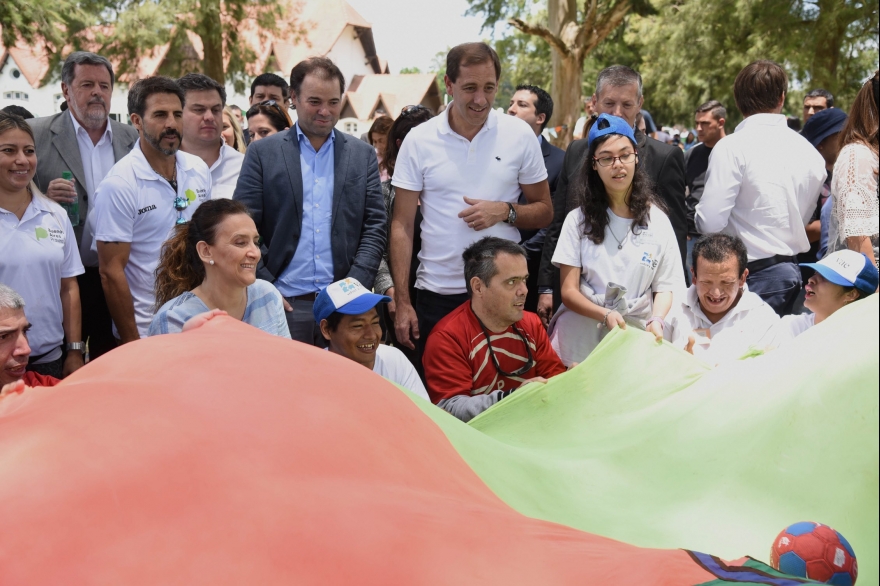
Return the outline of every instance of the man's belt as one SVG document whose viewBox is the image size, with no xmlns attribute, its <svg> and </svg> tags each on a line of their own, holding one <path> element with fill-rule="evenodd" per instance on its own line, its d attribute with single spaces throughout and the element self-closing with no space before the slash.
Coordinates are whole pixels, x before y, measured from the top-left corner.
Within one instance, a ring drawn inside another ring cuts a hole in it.
<svg viewBox="0 0 880 586">
<path fill-rule="evenodd" d="M 772 266 L 783 263 L 796 263 L 796 258 L 792 256 L 775 255 L 771 257 L 750 262 L 746 265 L 750 274 L 754 274 Z"/>
</svg>

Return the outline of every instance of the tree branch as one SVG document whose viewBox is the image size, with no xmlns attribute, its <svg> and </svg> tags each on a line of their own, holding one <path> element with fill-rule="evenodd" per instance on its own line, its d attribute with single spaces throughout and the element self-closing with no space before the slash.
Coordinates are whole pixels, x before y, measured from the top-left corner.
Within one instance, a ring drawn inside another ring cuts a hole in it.
<svg viewBox="0 0 880 586">
<path fill-rule="evenodd" d="M 621 24 L 631 7 L 630 0 L 619 0 L 611 6 L 611 8 L 600 15 L 593 13 L 593 22 L 589 22 L 585 19 L 584 24 L 578 34 L 578 46 L 585 56 L 590 53 L 594 48 L 606 38 Z"/>
<path fill-rule="evenodd" d="M 572 50 L 557 36 L 553 34 L 550 30 L 542 25 L 534 25 L 526 22 L 519 18 L 511 18 L 508 23 L 523 33 L 540 37 L 546 41 L 564 56 L 568 56 Z"/>
</svg>

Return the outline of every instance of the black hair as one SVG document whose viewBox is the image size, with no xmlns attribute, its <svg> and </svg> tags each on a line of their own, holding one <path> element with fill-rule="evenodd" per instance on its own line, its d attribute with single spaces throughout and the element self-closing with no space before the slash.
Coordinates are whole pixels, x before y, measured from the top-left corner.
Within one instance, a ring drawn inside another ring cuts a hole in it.
<svg viewBox="0 0 880 586">
<path fill-rule="evenodd" d="M 390 176 L 393 176 L 397 157 L 401 148 L 403 140 L 413 128 L 434 117 L 434 114 L 427 107 L 419 105 L 405 107 L 401 113 L 394 122 L 388 132 L 386 144 L 386 148 L 381 165 L 383 166 Z M 401 144 L 397 144 L 398 139 Z"/>
<path fill-rule="evenodd" d="M 598 137 L 590 144 L 585 162 L 582 166 L 578 183 L 574 187 L 580 202 L 584 218 L 584 235 L 596 244 L 603 244 L 605 237 L 605 230 L 609 222 L 610 200 L 598 171 L 592 163 L 598 147 L 611 137 L 620 136 L 615 133 Z M 655 195 L 653 183 L 645 171 L 643 160 L 639 156 L 634 169 L 634 175 L 627 201 L 628 208 L 633 216 L 631 228 L 635 233 L 637 227 L 647 226 L 651 204 L 665 211 L 665 207 Z M 634 144 L 633 149 L 638 152 Z"/>
<path fill-rule="evenodd" d="M 338 328 L 340 324 L 343 317 L 342 313 L 335 311 L 326 318 L 328 328 L 331 332 L 335 332 Z"/>
<path fill-rule="evenodd" d="M 468 294 L 472 296 L 471 278 L 477 277 L 488 286 L 492 278 L 497 274 L 496 257 L 501 253 L 513 255 L 520 255 L 527 258 L 527 252 L 522 246 L 510 240 L 490 236 L 486 236 L 467 247 L 463 252 L 465 279 Z"/>
<path fill-rule="evenodd" d="M 552 98 L 545 90 L 537 86 L 525 84 L 521 84 L 516 87 L 516 91 L 526 90 L 538 97 L 535 106 L 536 114 L 545 114 L 545 118 L 541 128 L 542 132 L 546 128 L 552 116 L 554 105 Z"/>
<path fill-rule="evenodd" d="M 287 100 L 290 96 L 290 89 L 288 83 L 281 77 L 272 73 L 265 73 L 256 77 L 252 83 L 250 97 L 253 97 L 257 86 L 264 86 L 277 87 L 282 90 L 282 97 Z"/>
<path fill-rule="evenodd" d="M 2 107 L 2 111 L 11 114 L 18 116 L 24 120 L 36 118 L 33 114 L 25 108 L 21 106 L 17 105 L 10 105 L 3 108 Z"/>
<path fill-rule="evenodd" d="M 248 119 L 259 114 L 265 115 L 271 125 L 279 132 L 293 126 L 292 122 L 287 113 L 281 104 L 275 104 L 273 105 L 261 103 L 253 106 L 246 112 L 246 118 Z"/>
<path fill-rule="evenodd" d="M 812 90 L 805 95 L 804 99 L 821 97 L 826 100 L 826 107 L 829 108 L 833 107 L 834 103 L 834 97 L 832 93 L 825 89 L 821 88 L 817 88 Z"/>
<path fill-rule="evenodd" d="M 323 57 L 313 57 L 302 61 L 292 68 L 290 76 L 290 89 L 293 95 L 299 96 L 302 84 L 306 76 L 312 74 L 316 74 L 323 79 L 335 79 L 339 82 L 340 90 L 340 98 L 345 91 L 345 79 L 340 69 L 329 58 Z"/>
<path fill-rule="evenodd" d="M 166 93 L 175 95 L 179 98 L 182 107 L 185 103 L 185 95 L 184 91 L 178 83 L 173 79 L 163 76 L 153 76 L 138 80 L 130 87 L 128 97 L 128 109 L 129 115 L 136 114 L 143 117 L 146 110 L 146 101 L 149 96 L 160 93 Z"/>
<path fill-rule="evenodd" d="M 747 267 L 748 257 L 746 246 L 739 237 L 721 233 L 710 233 L 702 236 L 694 245 L 692 252 L 692 263 L 694 274 L 697 274 L 697 261 L 700 257 L 713 264 L 720 264 L 732 255 L 736 258 L 738 267 L 738 276 L 742 276 Z"/>
<path fill-rule="evenodd" d="M 199 73 L 188 73 L 176 81 L 185 92 L 194 91 L 208 91 L 213 90 L 217 91 L 221 99 L 222 106 L 226 106 L 226 91 L 223 85 L 206 75 Z"/>
<path fill-rule="evenodd" d="M 724 118 L 726 119 L 727 115 L 726 108 L 717 100 L 711 100 L 702 104 L 695 110 L 695 114 L 709 112 L 717 120 Z"/>
</svg>

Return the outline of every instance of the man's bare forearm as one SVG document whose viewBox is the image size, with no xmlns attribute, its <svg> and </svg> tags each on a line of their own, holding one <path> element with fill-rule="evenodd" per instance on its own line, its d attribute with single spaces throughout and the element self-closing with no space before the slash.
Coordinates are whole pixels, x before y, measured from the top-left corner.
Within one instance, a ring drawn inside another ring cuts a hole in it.
<svg viewBox="0 0 880 586">
<path fill-rule="evenodd" d="M 391 243 L 389 252 L 391 264 L 391 276 L 394 284 L 401 284 L 395 287 L 395 301 L 410 303 L 409 290 L 410 267 L 413 247 L 413 224 L 411 223 L 407 226 L 405 222 L 398 222 L 392 221 L 391 234 Z"/>
<path fill-rule="evenodd" d="M 553 218 L 553 212 L 552 205 L 548 196 L 547 202 L 542 201 L 514 206 L 517 213 L 517 219 L 515 226 L 522 229 L 541 229 L 549 226 Z"/>
<path fill-rule="evenodd" d="M 124 271 L 120 270 L 101 271 L 101 279 L 107 302 L 108 308 L 121 340 L 124 343 L 136 340 L 140 338 L 136 323 L 132 295 Z"/>
</svg>

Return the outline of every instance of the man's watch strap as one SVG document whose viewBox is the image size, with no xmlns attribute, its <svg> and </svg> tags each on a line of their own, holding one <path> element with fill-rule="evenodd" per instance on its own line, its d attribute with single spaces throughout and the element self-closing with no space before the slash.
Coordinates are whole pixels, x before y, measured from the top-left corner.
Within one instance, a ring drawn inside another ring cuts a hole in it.
<svg viewBox="0 0 880 586">
<path fill-rule="evenodd" d="M 85 343 L 81 341 L 79 342 L 66 343 L 66 347 L 67 351 L 75 350 L 76 351 L 85 352 Z"/>
<path fill-rule="evenodd" d="M 505 222 L 511 225 L 514 225 L 517 219 L 517 213 L 512 203 L 508 202 L 509 210 L 507 221 Z"/>
</svg>

